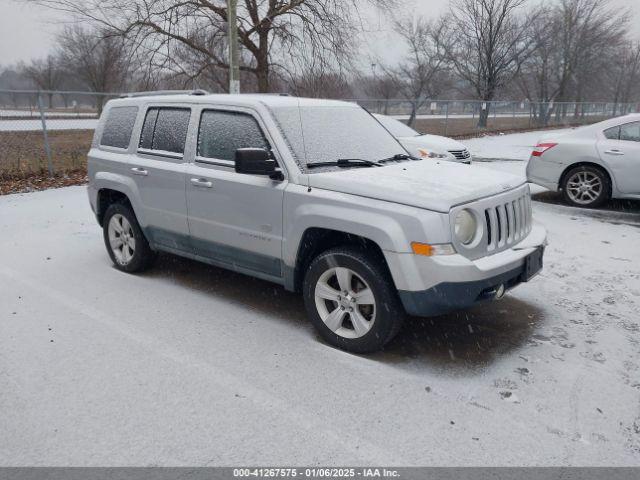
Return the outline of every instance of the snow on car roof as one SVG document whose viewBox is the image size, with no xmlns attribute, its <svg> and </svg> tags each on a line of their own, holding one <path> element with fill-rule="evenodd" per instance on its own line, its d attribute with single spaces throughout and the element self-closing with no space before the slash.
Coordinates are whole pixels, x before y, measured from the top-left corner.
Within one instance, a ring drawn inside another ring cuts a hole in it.
<svg viewBox="0 0 640 480">
<path fill-rule="evenodd" d="M 143 95 L 132 97 L 126 97 L 112 100 L 108 103 L 122 105 L 131 105 L 153 103 L 164 103 L 223 104 L 239 106 L 253 106 L 259 103 L 271 107 L 312 106 L 327 106 L 358 107 L 357 104 L 343 101 L 301 97 L 277 94 L 256 94 L 252 93 L 244 94 L 218 94 L 196 95 L 185 93 L 178 93 L 170 95 L 155 95 L 151 94 L 147 96 Z"/>
</svg>

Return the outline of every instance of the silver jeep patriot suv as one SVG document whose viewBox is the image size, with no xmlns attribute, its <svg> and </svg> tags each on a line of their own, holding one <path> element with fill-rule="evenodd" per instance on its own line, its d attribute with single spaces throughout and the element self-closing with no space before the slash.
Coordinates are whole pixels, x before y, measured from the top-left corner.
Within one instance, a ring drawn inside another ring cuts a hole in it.
<svg viewBox="0 0 640 480">
<path fill-rule="evenodd" d="M 501 297 L 505 291 L 532 278 L 542 267 L 546 230 L 532 221 L 529 187 L 523 179 L 478 167 L 411 157 L 378 120 L 358 105 L 345 102 L 274 95 L 212 95 L 196 92 L 136 94 L 108 102 L 97 127 L 88 159 L 90 205 L 103 229 L 106 248 L 117 269 L 134 273 L 151 266 L 158 250 L 180 255 L 271 281 L 302 293 L 310 320 L 328 343 L 352 352 L 370 352 L 381 348 L 397 334 L 406 315 L 431 316 Z"/>
</svg>

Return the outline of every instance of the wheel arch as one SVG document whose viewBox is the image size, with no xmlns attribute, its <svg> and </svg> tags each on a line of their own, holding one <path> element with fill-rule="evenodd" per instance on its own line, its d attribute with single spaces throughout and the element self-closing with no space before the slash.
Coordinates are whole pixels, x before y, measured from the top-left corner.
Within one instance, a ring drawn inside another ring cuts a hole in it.
<svg viewBox="0 0 640 480">
<path fill-rule="evenodd" d="M 560 189 L 563 189 L 565 179 L 568 173 L 572 170 L 579 167 L 591 167 L 599 170 L 605 174 L 610 186 L 612 190 L 615 188 L 613 177 L 610 171 L 604 166 L 600 164 L 594 162 L 586 161 L 580 161 L 572 164 L 566 167 L 561 173 L 558 185 Z"/>
<path fill-rule="evenodd" d="M 115 203 L 122 203 L 131 207 L 135 215 L 135 210 L 128 196 L 122 191 L 111 188 L 105 188 L 98 189 L 97 195 L 96 208 L 96 215 L 99 225 L 103 226 L 104 215 L 109 206 Z"/>
<path fill-rule="evenodd" d="M 142 215 L 139 191 L 136 184 L 131 178 L 117 173 L 103 171 L 96 173 L 93 183 L 96 192 L 96 217 L 101 226 L 106 208 L 112 203 L 109 201 L 127 201 L 134 213 L 139 224 L 144 228 L 146 222 Z"/>
<path fill-rule="evenodd" d="M 351 246 L 363 249 L 371 253 L 380 260 L 392 280 L 392 277 L 382 249 L 375 241 L 366 237 L 360 235 L 332 229 L 320 227 L 309 227 L 304 232 L 299 243 L 295 261 L 295 265 L 285 277 L 285 286 L 290 290 L 298 292 L 301 291 L 305 272 L 310 263 L 319 255 L 326 251 L 339 246 Z"/>
</svg>

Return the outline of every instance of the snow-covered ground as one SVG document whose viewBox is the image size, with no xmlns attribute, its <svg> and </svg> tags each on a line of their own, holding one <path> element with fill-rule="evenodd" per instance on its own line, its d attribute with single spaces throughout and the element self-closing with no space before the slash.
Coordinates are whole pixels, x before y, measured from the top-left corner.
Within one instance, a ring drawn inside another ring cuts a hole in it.
<svg viewBox="0 0 640 480">
<path fill-rule="evenodd" d="M 412 319 L 386 352 L 360 358 L 323 345 L 307 321 L 301 299 L 270 283 L 166 255 L 152 271 L 140 276 L 124 274 L 112 268 L 82 186 L 35 193 L 0 197 L 0 465 L 345 465 L 640 465 L 640 277 L 638 216 L 619 212 L 606 216 L 539 202 L 534 203 L 535 217 L 549 228 L 549 243 L 543 272 L 529 283 L 520 286 L 501 301 L 430 320 Z"/>
<path fill-rule="evenodd" d="M 34 117 L 39 118 L 40 114 L 39 109 L 36 108 L 32 109 L 0 109 L 0 120 L 3 117 Z M 96 117 L 96 112 L 77 112 L 72 110 L 70 111 L 45 111 L 44 113 L 45 117 L 51 116 L 70 117 Z"/>
<path fill-rule="evenodd" d="M 46 119 L 47 130 L 74 130 L 83 129 L 92 130 L 96 127 L 98 120 L 96 119 Z M 0 131 L 37 131 L 42 130 L 42 123 L 40 119 L 0 119 Z"/>
</svg>

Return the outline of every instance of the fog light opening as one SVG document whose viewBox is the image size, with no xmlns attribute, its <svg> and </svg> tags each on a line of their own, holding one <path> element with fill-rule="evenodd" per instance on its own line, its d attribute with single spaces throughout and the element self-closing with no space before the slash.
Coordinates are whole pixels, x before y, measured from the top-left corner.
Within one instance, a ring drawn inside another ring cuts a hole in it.
<svg viewBox="0 0 640 480">
<path fill-rule="evenodd" d="M 493 297 L 497 300 L 500 300 L 504 295 L 506 290 L 504 284 L 502 284 L 498 286 L 495 291 L 495 297 Z"/>
</svg>

